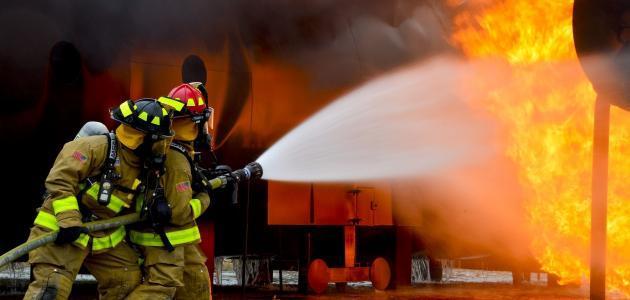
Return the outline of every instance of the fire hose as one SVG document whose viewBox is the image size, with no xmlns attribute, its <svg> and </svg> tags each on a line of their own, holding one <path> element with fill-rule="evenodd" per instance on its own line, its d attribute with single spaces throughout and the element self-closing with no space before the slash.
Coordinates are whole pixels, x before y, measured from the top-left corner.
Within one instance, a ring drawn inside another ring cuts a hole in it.
<svg viewBox="0 0 630 300">
<path fill-rule="evenodd" d="M 52 231 L 24 243 L 0 256 L 0 271 L 8 264 L 25 255 L 31 251 L 54 241 L 57 236 L 58 231 Z M 225 187 L 231 179 L 237 183 L 244 181 L 258 179 L 262 177 L 262 167 L 256 161 L 248 164 L 245 168 L 234 171 L 229 174 L 219 176 L 211 180 L 210 183 L 213 188 Z M 140 217 L 140 213 L 133 213 L 108 219 L 84 223 L 84 227 L 90 232 L 100 231 L 127 225 L 143 221 Z"/>
</svg>

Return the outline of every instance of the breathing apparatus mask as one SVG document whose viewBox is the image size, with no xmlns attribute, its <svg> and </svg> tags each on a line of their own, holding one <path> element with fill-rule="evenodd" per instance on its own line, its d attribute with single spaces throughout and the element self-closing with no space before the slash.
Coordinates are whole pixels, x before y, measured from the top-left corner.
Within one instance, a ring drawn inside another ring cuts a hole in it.
<svg viewBox="0 0 630 300">
<path fill-rule="evenodd" d="M 155 135 L 149 135 L 147 134 L 138 148 L 133 151 L 137 156 L 142 158 L 144 160 L 144 164 L 151 169 L 162 171 L 164 167 L 164 163 L 166 158 L 166 154 L 168 150 L 173 137 L 162 137 Z"/>
</svg>

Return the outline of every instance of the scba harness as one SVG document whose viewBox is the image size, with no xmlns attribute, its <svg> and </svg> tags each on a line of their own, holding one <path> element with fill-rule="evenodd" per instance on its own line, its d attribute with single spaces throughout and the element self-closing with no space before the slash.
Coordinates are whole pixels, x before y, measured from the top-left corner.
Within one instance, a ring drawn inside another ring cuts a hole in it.
<svg viewBox="0 0 630 300">
<path fill-rule="evenodd" d="M 107 156 L 101 168 L 101 172 L 97 175 L 87 179 L 81 185 L 82 189 L 78 196 L 81 197 L 84 193 L 95 199 L 99 204 L 108 208 L 117 215 L 123 208 L 130 206 L 125 202 L 114 194 L 114 189 L 128 194 L 133 195 L 132 202 L 136 200 L 137 196 L 143 191 L 144 187 L 141 180 L 135 179 L 131 189 L 115 183 L 117 180 L 121 179 L 121 175 L 116 172 L 116 166 L 118 158 L 118 147 L 116 135 L 112 132 L 104 134 L 108 140 Z M 80 210 L 83 216 L 83 221 L 86 222 L 98 219 L 81 201 L 78 201 Z"/>
<path fill-rule="evenodd" d="M 193 190 L 200 192 L 202 191 L 210 194 L 212 190 L 208 178 L 204 175 L 203 170 L 198 164 L 196 160 L 191 157 L 187 149 L 182 145 L 173 141 L 170 145 L 170 148 L 184 155 L 189 163 L 192 175 L 193 176 L 192 185 Z"/>
<path fill-rule="evenodd" d="M 117 156 L 117 152 L 118 146 L 116 142 L 116 138 L 115 134 L 110 132 L 106 135 L 108 139 L 108 155 L 102 168 L 99 191 L 97 197 L 97 202 L 101 205 L 106 206 L 110 203 L 114 186 L 112 182 L 121 178 L 120 174 L 116 174 L 115 167 Z"/>
<path fill-rule="evenodd" d="M 76 197 L 76 205 L 82 216 L 82 222 L 88 222 L 100 219 L 81 201 L 84 194 L 88 194 L 91 198 L 95 199 L 98 203 L 106 207 L 116 215 L 124 208 L 130 206 L 112 192 L 115 189 L 137 196 L 138 191 L 142 190 L 140 181 L 136 179 L 133 185 L 133 190 L 113 183 L 121 177 L 115 171 L 118 147 L 115 134 L 111 133 L 106 133 L 108 140 L 107 156 L 101 168 L 101 172 L 97 175 L 87 179 L 78 185 L 82 188 Z M 126 237 L 126 231 L 124 226 L 122 226 L 105 236 L 92 237 L 92 245 L 91 247 L 93 251 L 101 251 L 115 247 Z M 60 230 L 55 215 L 40 209 L 33 224 L 55 231 Z M 73 243 L 83 247 L 87 247 L 91 237 L 83 232 Z"/>
</svg>

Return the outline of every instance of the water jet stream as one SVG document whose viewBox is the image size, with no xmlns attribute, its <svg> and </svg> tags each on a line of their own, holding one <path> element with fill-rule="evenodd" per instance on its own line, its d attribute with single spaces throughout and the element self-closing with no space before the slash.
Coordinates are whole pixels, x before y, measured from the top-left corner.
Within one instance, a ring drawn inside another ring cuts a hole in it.
<svg viewBox="0 0 630 300">
<path fill-rule="evenodd" d="M 493 134 L 492 125 L 466 103 L 467 97 L 460 88 L 471 74 L 469 64 L 453 58 L 439 57 L 398 70 L 370 81 L 336 100 L 291 131 L 272 146 L 256 160 L 265 168 L 264 179 L 286 181 L 318 182 L 335 181 L 355 181 L 425 175 L 437 170 L 481 162 L 486 157 L 493 152 L 490 140 Z"/>
</svg>

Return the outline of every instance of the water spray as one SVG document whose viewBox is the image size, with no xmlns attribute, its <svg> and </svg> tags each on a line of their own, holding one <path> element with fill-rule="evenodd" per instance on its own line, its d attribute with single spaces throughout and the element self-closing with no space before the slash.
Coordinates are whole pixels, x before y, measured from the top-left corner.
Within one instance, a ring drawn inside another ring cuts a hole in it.
<svg viewBox="0 0 630 300">
<path fill-rule="evenodd" d="M 372 80 L 340 97 L 307 119 L 275 143 L 256 160 L 267 168 L 263 179 L 298 182 L 351 182 L 420 176 L 429 176 L 446 169 L 481 164 L 495 152 L 493 148 L 495 121 L 488 118 L 468 102 L 473 92 L 463 86 L 469 79 L 479 75 L 478 68 L 452 57 L 437 57 L 392 72 Z M 487 68 L 488 72 L 492 76 L 495 70 Z"/>
</svg>

